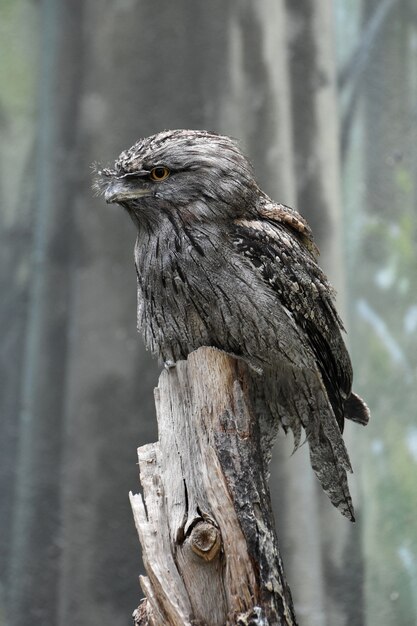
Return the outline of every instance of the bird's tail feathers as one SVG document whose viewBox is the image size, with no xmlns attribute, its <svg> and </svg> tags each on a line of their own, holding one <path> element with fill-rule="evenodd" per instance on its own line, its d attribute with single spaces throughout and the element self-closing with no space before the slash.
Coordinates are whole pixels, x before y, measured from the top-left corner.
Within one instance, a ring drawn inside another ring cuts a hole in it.
<svg viewBox="0 0 417 626">
<path fill-rule="evenodd" d="M 345 414 L 346 418 L 355 422 L 363 425 L 367 425 L 369 421 L 370 417 L 370 412 L 368 407 L 364 401 L 359 396 L 352 392 L 349 397 L 346 401 L 344 406 Z"/>
<path fill-rule="evenodd" d="M 311 465 L 323 489 L 335 507 L 345 516 L 351 521 L 355 521 L 353 505 L 349 490 L 346 470 L 340 463 L 327 437 L 323 434 L 317 441 L 310 441 L 310 455 Z"/>
<path fill-rule="evenodd" d="M 325 388 L 318 373 L 302 372 L 302 380 L 298 381 L 298 393 L 287 397 L 287 412 L 291 417 L 287 418 L 289 426 L 293 432 L 295 448 L 300 445 L 301 433 L 301 426 L 304 428 L 309 446 L 311 465 L 325 492 L 335 507 L 350 520 L 354 522 L 354 512 L 347 479 L 347 472 L 352 472 L 350 460 L 344 441 Z"/>
</svg>

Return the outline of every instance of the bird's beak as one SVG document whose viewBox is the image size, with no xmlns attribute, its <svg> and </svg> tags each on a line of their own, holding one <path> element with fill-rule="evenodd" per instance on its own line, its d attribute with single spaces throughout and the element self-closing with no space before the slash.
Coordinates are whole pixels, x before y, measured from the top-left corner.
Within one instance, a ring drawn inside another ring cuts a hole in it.
<svg viewBox="0 0 417 626">
<path fill-rule="evenodd" d="M 135 182 L 124 179 L 122 180 L 112 180 L 107 186 L 104 193 L 104 197 L 107 203 L 119 203 L 149 195 L 149 189 L 140 185 L 136 180 Z"/>
</svg>

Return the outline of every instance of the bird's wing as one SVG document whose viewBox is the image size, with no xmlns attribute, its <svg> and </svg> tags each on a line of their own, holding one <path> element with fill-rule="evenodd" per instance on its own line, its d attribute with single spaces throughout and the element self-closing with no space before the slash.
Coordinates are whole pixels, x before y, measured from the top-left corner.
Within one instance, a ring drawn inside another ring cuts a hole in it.
<svg viewBox="0 0 417 626">
<path fill-rule="evenodd" d="M 277 208 L 275 212 L 270 208 L 258 219 L 245 219 L 235 220 L 233 238 L 235 249 L 254 265 L 277 295 L 279 301 L 288 311 L 296 324 L 304 333 L 307 344 L 311 347 L 341 431 L 343 430 L 344 414 L 344 405 L 351 392 L 352 380 L 352 369 L 350 359 L 342 337 L 343 324 L 334 307 L 334 293 L 324 274 L 316 263 L 316 248 L 308 225 L 296 212 L 281 205 L 271 205 Z"/>
<path fill-rule="evenodd" d="M 297 394 L 285 394 L 283 409 L 295 439 L 295 446 L 299 445 L 301 424 L 305 430 L 309 444 L 311 464 L 323 488 L 335 506 L 353 522 L 354 516 L 346 473 L 352 469 L 342 436 L 346 399 L 350 396 L 352 380 L 351 362 L 342 338 L 343 325 L 335 309 L 333 292 L 325 276 L 316 263 L 316 250 L 311 234 L 293 212 L 284 219 L 273 219 L 271 214 L 252 219 L 240 219 L 235 221 L 233 235 L 234 248 L 248 260 L 261 274 L 264 280 L 276 294 L 278 302 L 285 308 L 294 325 L 298 328 L 312 354 L 312 370 L 293 371 L 293 382 L 298 390 Z"/>
<path fill-rule="evenodd" d="M 294 209 L 286 205 L 270 203 L 267 199 L 259 208 L 259 215 L 266 220 L 273 224 L 276 223 L 283 225 L 304 245 L 316 259 L 319 254 L 319 250 L 314 241 L 312 230 L 305 218 Z"/>
</svg>

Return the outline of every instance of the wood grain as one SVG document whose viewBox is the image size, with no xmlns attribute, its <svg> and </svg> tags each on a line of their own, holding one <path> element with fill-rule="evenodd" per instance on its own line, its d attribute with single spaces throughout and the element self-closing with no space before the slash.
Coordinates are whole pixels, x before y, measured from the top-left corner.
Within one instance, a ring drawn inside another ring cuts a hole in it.
<svg viewBox="0 0 417 626">
<path fill-rule="evenodd" d="M 137 449 L 143 495 L 131 495 L 131 502 L 142 549 L 147 576 L 140 579 L 146 599 L 134 614 L 137 625 L 239 625 L 296 624 L 290 591 L 284 576 L 275 531 L 266 479 L 267 469 L 261 448 L 257 420 L 249 405 L 247 387 L 249 378 L 246 365 L 214 348 L 201 348 L 173 368 L 162 373 L 155 394 L 160 441 Z"/>
</svg>

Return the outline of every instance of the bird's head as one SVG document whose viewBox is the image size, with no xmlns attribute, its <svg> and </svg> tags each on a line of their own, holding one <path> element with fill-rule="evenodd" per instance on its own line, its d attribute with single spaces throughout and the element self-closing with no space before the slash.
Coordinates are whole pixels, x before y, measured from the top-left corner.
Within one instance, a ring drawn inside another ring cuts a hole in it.
<svg viewBox="0 0 417 626">
<path fill-rule="evenodd" d="M 182 219 L 202 221 L 231 219 L 247 215 L 250 211 L 259 190 L 254 180 L 251 166 L 236 144 L 228 137 L 204 131 L 176 130 L 163 132 L 141 140 L 120 155 L 113 168 L 99 170 L 94 187 L 105 196 L 107 203 L 118 203 L 126 208 L 138 227 L 157 225 L 162 215 L 179 213 Z"/>
</svg>

